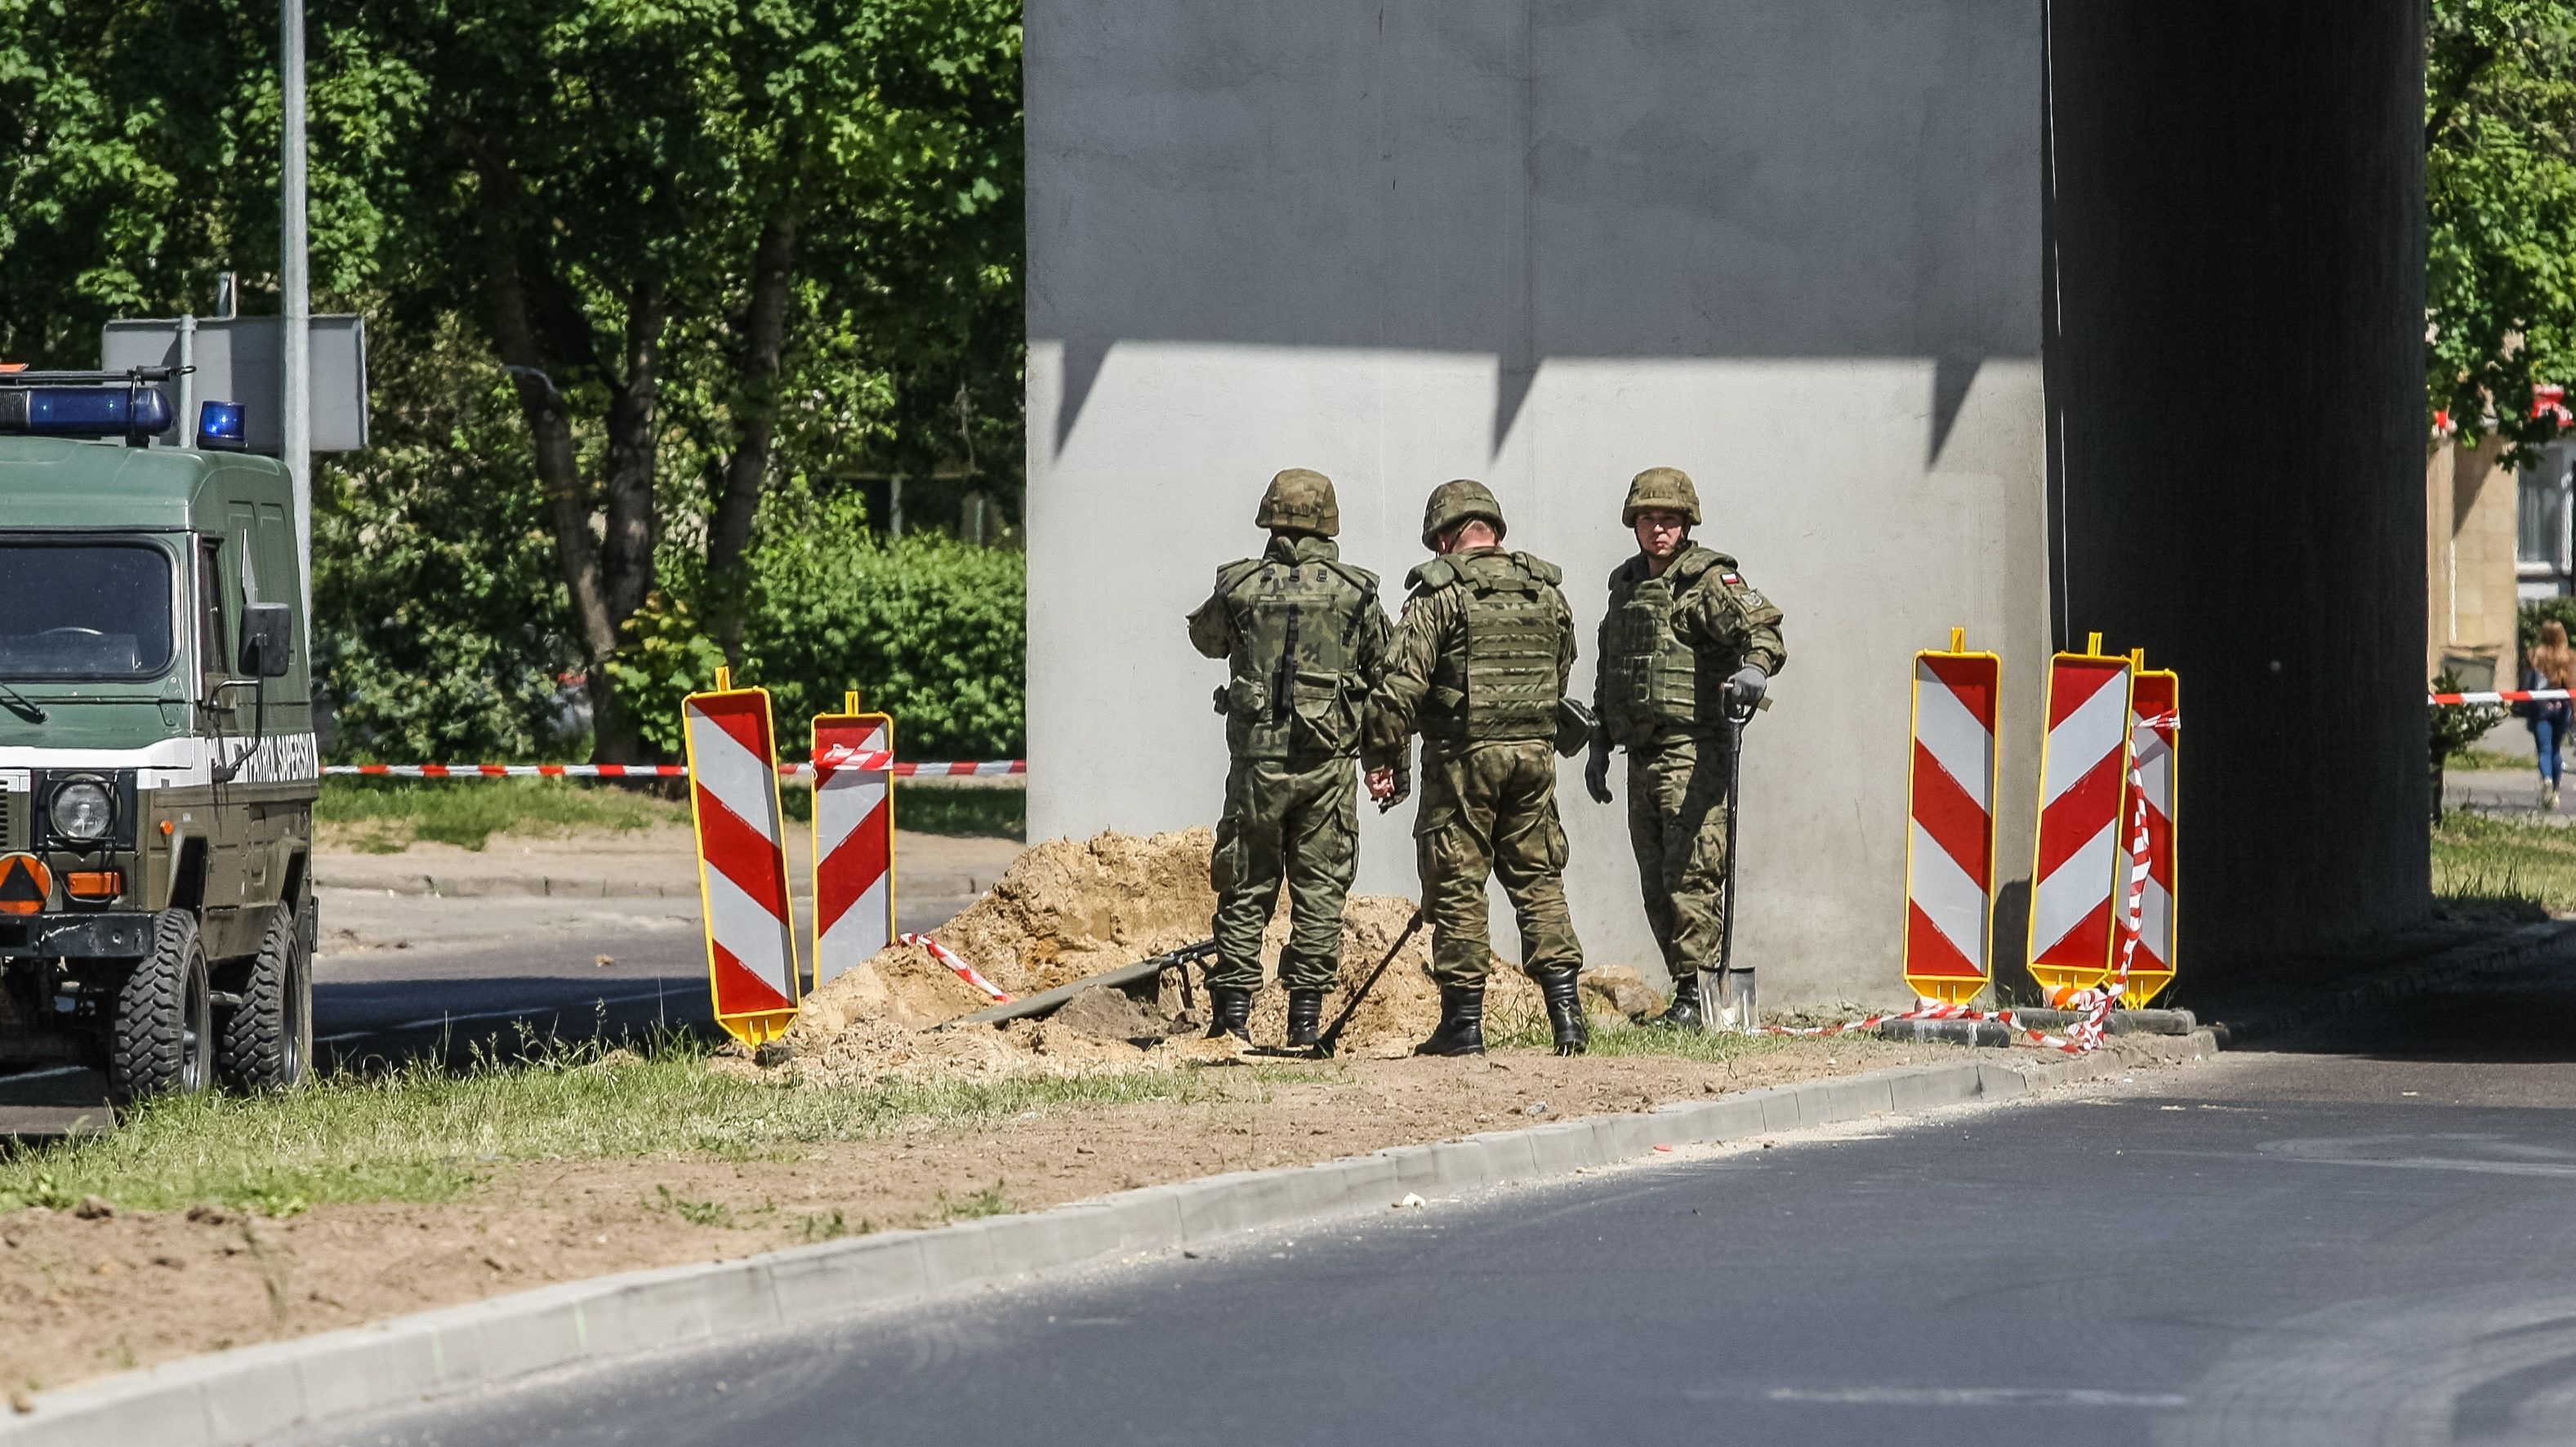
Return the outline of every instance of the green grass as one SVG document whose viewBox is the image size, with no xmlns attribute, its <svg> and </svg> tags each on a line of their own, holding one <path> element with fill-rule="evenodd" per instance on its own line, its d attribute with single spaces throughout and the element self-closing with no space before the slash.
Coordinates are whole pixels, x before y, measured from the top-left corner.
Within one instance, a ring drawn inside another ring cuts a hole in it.
<svg viewBox="0 0 2576 1447">
<path fill-rule="evenodd" d="M 392 853 L 419 839 L 481 850 L 495 833 L 547 836 L 599 830 L 633 830 L 689 824 L 688 802 L 628 786 L 559 779 L 470 779 L 450 781 L 334 778 L 325 781 L 315 812 L 317 822 L 350 828 L 360 847 Z"/>
<path fill-rule="evenodd" d="M 1026 840 L 1026 790 L 1017 788 L 942 786 L 899 786 L 896 804 L 896 823 L 900 830 L 943 835 L 987 835 Z"/>
<path fill-rule="evenodd" d="M 2452 810 L 2432 834 L 2432 880 L 2434 894 L 2456 912 L 2495 913 L 2522 918 L 2576 912 L 2576 832 L 2562 827 L 2503 819 L 2464 810 Z"/>
<path fill-rule="evenodd" d="M 464 779 L 444 781 L 339 777 L 325 780 L 316 809 L 316 821 L 345 828 L 355 848 L 392 854 L 421 839 L 481 851 L 495 833 L 554 838 L 587 831 L 690 827 L 689 802 L 632 786 L 567 779 Z M 898 784 L 897 817 L 901 830 L 931 834 L 1025 837 L 1026 795 L 1023 789 Z M 781 795 L 787 817 L 801 823 L 811 818 L 811 790 L 791 782 Z"/>
<path fill-rule="evenodd" d="M 2512 754 L 2473 746 L 2452 752 L 2445 760 L 2446 769 L 2473 771 L 2505 771 L 2532 773 L 2536 772 L 2536 761 L 2532 756 Z"/>
<path fill-rule="evenodd" d="M 1690 1031 L 1655 1027 L 1593 1015 L 1587 1054 L 1614 1057 L 1663 1057 L 1722 1064 L 1793 1048 L 1799 1043 L 1794 1036 L 1749 1036 L 1737 1033 Z M 1486 1034 L 1489 1047 L 1543 1049 L 1552 1047 L 1552 1033 L 1543 1012 L 1534 1010 L 1504 1018 L 1489 1014 Z"/>
<path fill-rule="evenodd" d="M 93 1194 L 129 1209 L 166 1210 L 207 1202 L 278 1217 L 327 1203 L 452 1201 L 515 1163 L 612 1159 L 756 1161 L 798 1159 L 824 1143 L 876 1138 L 900 1131 L 980 1128 L 1031 1111 L 1235 1098 L 1296 1074 L 1288 1070 L 1177 1071 L 838 1086 L 749 1078 L 709 1071 L 705 1046 L 676 1036 L 633 1054 L 584 1045 L 556 1047 L 543 1059 L 510 1063 L 488 1060 L 454 1075 L 416 1064 L 377 1076 L 338 1074 L 296 1093 L 268 1097 L 206 1096 L 147 1104 L 110 1134 L 30 1147 L 0 1158 L 0 1212 L 32 1206 L 66 1208 Z M 960 1217 L 1008 1209 L 995 1188 L 942 1206 Z M 661 1206 L 693 1222 L 721 1207 L 666 1195 Z M 812 1233 L 873 1229 L 825 1219 L 803 1228 Z"/>
</svg>

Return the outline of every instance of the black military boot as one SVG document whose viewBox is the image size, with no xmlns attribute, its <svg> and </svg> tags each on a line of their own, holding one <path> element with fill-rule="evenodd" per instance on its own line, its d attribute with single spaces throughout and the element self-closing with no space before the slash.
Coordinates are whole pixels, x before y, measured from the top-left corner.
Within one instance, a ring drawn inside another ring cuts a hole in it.
<svg viewBox="0 0 2576 1447">
<path fill-rule="evenodd" d="M 1292 988 L 1288 995 L 1286 1045 L 1291 1048 L 1313 1048 L 1319 1041 L 1324 991 L 1310 988 Z"/>
<path fill-rule="evenodd" d="M 1205 1038 L 1214 1039 L 1232 1035 L 1246 1044 L 1250 1043 L 1249 1023 L 1254 991 L 1242 987 L 1210 986 L 1211 1022 Z"/>
<path fill-rule="evenodd" d="M 1479 1056 L 1485 1053 L 1482 1029 L 1483 985 L 1456 986 L 1442 985 L 1441 990 L 1442 1018 L 1434 1034 L 1414 1048 L 1415 1055 L 1444 1056 Z"/>
<path fill-rule="evenodd" d="M 1579 994 L 1578 966 L 1565 965 L 1538 975 L 1552 1028 L 1555 1053 L 1560 1056 L 1585 1054 L 1588 1043 L 1588 1027 Z"/>
<path fill-rule="evenodd" d="M 1652 1025 L 1671 1029 L 1704 1030 L 1704 1020 L 1699 997 L 1699 971 L 1686 969 L 1675 978 L 1673 1001 L 1665 1012 L 1651 1021 Z"/>
</svg>

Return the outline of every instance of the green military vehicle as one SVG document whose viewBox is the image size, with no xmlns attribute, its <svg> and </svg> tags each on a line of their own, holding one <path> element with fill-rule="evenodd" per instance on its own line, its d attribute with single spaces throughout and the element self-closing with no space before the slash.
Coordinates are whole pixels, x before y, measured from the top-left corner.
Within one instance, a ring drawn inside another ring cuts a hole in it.
<svg viewBox="0 0 2576 1447">
<path fill-rule="evenodd" d="M 241 409 L 207 402 L 192 446 L 143 445 L 172 426 L 163 368 L 122 373 L 0 373 L 0 1064 L 85 1063 L 103 1069 L 118 1103 L 223 1084 L 248 1091 L 293 1088 L 311 1070 L 312 810 L 319 788 L 302 577 L 289 474 L 277 460 L 240 452 Z"/>
</svg>

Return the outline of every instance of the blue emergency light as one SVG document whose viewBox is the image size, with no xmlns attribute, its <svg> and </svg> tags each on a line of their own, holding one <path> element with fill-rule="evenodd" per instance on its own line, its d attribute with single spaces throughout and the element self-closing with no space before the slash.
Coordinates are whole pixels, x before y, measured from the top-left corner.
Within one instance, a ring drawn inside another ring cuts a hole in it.
<svg viewBox="0 0 2576 1447">
<path fill-rule="evenodd" d="M 208 401 L 201 404 L 195 444 L 202 450 L 246 451 L 245 410 L 241 403 Z"/>
<path fill-rule="evenodd" d="M 0 434 L 71 438 L 122 438 L 131 446 L 142 446 L 146 438 L 169 431 L 174 421 L 169 397 L 149 384 L 168 380 L 174 374 L 169 368 L 136 368 L 123 373 L 0 373 Z"/>
</svg>

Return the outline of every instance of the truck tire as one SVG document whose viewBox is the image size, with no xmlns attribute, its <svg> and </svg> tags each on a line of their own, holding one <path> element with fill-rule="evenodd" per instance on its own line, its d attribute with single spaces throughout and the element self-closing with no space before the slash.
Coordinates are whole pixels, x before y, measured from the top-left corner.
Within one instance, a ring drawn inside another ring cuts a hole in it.
<svg viewBox="0 0 2576 1447">
<path fill-rule="evenodd" d="M 120 1107 L 164 1094 L 193 1094 L 204 1090 L 213 1076 L 213 1036 L 209 971 L 195 918 L 183 910 L 163 910 L 155 916 L 151 952 L 137 963 L 118 991 L 107 1041 L 107 1068 L 111 1097 Z"/>
<path fill-rule="evenodd" d="M 312 1050 L 311 953 L 305 932 L 283 904 L 273 911 L 241 994 L 241 1003 L 226 1013 L 218 1038 L 217 1071 L 226 1086 L 241 1092 L 283 1091 L 300 1087 L 309 1077 Z"/>
</svg>

